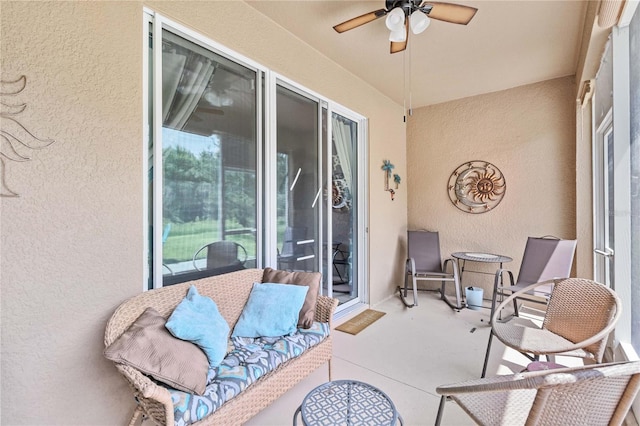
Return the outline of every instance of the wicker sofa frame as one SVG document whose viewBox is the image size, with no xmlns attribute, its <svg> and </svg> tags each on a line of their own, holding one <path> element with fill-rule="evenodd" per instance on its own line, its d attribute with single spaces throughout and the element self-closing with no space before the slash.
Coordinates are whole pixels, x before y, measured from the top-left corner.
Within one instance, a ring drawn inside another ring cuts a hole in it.
<svg viewBox="0 0 640 426">
<path fill-rule="evenodd" d="M 107 323 L 104 341 L 106 347 L 116 340 L 138 317 L 148 307 L 152 307 L 165 317 L 169 317 L 173 310 L 185 296 L 190 286 L 195 285 L 201 295 L 211 297 L 216 303 L 222 315 L 233 329 L 248 299 L 253 283 L 262 281 L 263 269 L 247 269 L 144 292 L 126 301 L 119 306 Z M 328 363 L 329 381 L 331 376 L 332 339 L 331 335 L 317 345 L 307 350 L 301 355 L 288 361 L 261 378 L 210 415 L 194 424 L 199 426 L 204 425 L 240 425 L 265 408 L 323 364 Z M 134 425 L 141 414 L 149 418 L 156 424 L 173 426 L 174 422 L 174 410 L 169 391 L 136 369 L 123 364 L 116 363 L 116 368 L 126 378 L 132 389 L 137 405 L 129 425 Z M 338 303 L 337 299 L 319 295 L 315 313 L 315 321 L 329 323 L 330 328 L 333 313 Z"/>
</svg>

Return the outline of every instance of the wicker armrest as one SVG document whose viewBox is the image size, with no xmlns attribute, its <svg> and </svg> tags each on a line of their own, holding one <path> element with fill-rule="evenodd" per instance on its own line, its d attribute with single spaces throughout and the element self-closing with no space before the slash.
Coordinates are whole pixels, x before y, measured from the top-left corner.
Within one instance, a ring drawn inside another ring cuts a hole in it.
<svg viewBox="0 0 640 426">
<path fill-rule="evenodd" d="M 134 395 L 138 400 L 138 404 L 144 407 L 147 413 L 153 413 L 152 417 L 156 420 L 164 419 L 163 424 L 169 425 L 174 423 L 173 403 L 169 392 L 165 387 L 158 385 L 147 376 L 141 373 L 138 369 L 122 364 L 116 364 L 116 368 L 123 374 L 133 389 Z"/>
<path fill-rule="evenodd" d="M 640 365 L 628 362 L 617 362 L 613 363 L 560 368 L 556 369 L 525 372 L 507 375 L 501 375 L 489 378 L 473 379 L 468 381 L 438 386 L 435 391 L 441 395 L 452 395 L 483 392 L 491 392 L 510 391 L 524 389 L 534 389 L 565 384 L 570 385 L 579 381 L 605 377 L 612 377 L 618 374 L 630 372 L 640 372 Z"/>
<path fill-rule="evenodd" d="M 338 300 L 330 297 L 319 295 L 317 300 L 314 320 L 320 322 L 326 322 L 331 325 L 333 314 L 338 304 Z"/>
</svg>

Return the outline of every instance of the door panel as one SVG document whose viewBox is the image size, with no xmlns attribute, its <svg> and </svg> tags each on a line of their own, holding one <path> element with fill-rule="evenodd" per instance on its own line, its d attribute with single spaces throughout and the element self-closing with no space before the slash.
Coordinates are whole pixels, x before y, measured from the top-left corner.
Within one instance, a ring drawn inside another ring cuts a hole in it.
<svg viewBox="0 0 640 426">
<path fill-rule="evenodd" d="M 318 101 L 306 97 L 278 84 L 276 91 L 277 115 L 277 146 L 276 187 L 277 225 L 278 269 L 297 271 L 319 271 L 320 248 L 321 202 L 318 194 L 321 187 L 319 142 Z"/>
<path fill-rule="evenodd" d="M 613 128 L 611 119 L 606 119 L 596 135 L 596 142 L 594 156 L 594 183 L 595 195 L 594 230 L 594 273 L 596 281 L 615 289 L 614 246 L 614 163 Z"/>
</svg>

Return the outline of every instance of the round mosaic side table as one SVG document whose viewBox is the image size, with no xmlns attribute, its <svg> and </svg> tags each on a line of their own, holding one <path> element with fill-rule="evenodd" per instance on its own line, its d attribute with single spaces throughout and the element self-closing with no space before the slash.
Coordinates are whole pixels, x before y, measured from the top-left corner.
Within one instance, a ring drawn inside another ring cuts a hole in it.
<svg viewBox="0 0 640 426">
<path fill-rule="evenodd" d="M 294 414 L 293 424 L 297 426 L 297 415 L 300 413 L 303 424 L 307 426 L 324 425 L 330 426 L 357 425 L 369 426 L 376 425 L 384 425 L 395 426 L 398 421 L 403 426 L 403 421 L 390 398 L 378 388 L 362 382 L 351 380 L 337 380 L 320 385 L 311 391 L 304 399 Z"/>
</svg>

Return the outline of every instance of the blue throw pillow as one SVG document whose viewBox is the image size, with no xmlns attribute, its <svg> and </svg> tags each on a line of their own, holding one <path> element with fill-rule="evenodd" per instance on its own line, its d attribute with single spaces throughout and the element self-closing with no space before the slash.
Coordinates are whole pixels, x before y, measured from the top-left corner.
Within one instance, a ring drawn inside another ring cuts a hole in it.
<svg viewBox="0 0 640 426">
<path fill-rule="evenodd" d="M 276 337 L 290 334 L 296 331 L 299 314 L 304 302 L 309 286 L 268 283 L 254 283 L 250 296 L 232 333 L 232 337 Z"/>
<path fill-rule="evenodd" d="M 175 309 L 167 321 L 166 327 L 174 337 L 194 343 L 204 351 L 208 359 L 210 367 L 215 367 L 219 365 L 226 355 L 227 350 L 228 334 L 230 330 L 229 326 L 220 313 L 216 304 L 211 298 L 199 295 L 195 286 L 191 286 L 186 296 Z"/>
</svg>

